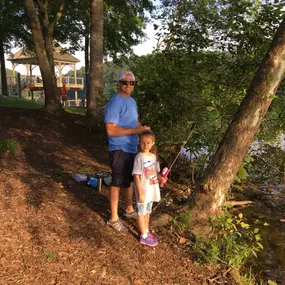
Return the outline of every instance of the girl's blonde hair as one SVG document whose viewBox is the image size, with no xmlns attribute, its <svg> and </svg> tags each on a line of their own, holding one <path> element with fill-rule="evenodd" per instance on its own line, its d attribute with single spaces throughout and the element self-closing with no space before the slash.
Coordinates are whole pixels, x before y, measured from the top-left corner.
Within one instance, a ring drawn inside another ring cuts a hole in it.
<svg viewBox="0 0 285 285">
<path fill-rule="evenodd" d="M 147 130 L 139 134 L 139 139 L 141 139 L 143 137 L 151 137 L 154 143 L 155 141 L 155 135 L 151 130 Z M 157 149 L 155 145 L 155 143 L 150 150 L 150 152 L 154 154 L 158 159 L 158 154 Z M 139 151 L 141 151 L 140 146 L 138 147 L 139 149 Z"/>
</svg>

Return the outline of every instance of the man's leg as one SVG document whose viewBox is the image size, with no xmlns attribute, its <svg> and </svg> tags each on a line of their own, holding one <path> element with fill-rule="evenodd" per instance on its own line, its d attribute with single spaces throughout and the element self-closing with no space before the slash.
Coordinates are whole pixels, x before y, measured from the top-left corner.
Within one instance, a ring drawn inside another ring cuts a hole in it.
<svg viewBox="0 0 285 285">
<path fill-rule="evenodd" d="M 120 187 L 112 186 L 111 185 L 110 194 L 110 206 L 111 214 L 110 218 L 107 222 L 109 225 L 119 232 L 128 232 L 128 228 L 124 226 L 118 216 L 118 205 L 119 199 Z"/>
<path fill-rule="evenodd" d="M 119 217 L 118 216 L 118 207 L 119 199 L 120 187 L 111 186 L 110 193 L 110 209 L 111 213 L 110 220 L 113 221 L 117 221 Z"/>
<path fill-rule="evenodd" d="M 125 206 L 125 210 L 127 213 L 131 213 L 134 212 L 133 203 L 133 185 L 131 184 L 132 185 L 128 188 L 123 188 L 123 193 Z"/>
</svg>

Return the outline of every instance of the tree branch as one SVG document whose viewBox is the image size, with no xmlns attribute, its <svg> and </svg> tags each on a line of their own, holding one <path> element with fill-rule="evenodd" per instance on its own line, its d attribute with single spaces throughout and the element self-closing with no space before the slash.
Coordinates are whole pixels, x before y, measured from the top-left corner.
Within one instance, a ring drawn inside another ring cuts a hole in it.
<svg viewBox="0 0 285 285">
<path fill-rule="evenodd" d="M 227 201 L 223 203 L 223 205 L 230 206 L 237 206 L 251 204 L 254 202 L 252 201 Z"/>
<path fill-rule="evenodd" d="M 270 167 L 275 170 L 275 171 L 279 173 L 284 174 L 284 171 L 282 171 L 278 168 L 274 166 L 269 163 L 264 159 L 260 156 L 256 154 L 253 156 L 259 159 L 266 165 Z"/>
<path fill-rule="evenodd" d="M 39 9 L 39 11 L 41 15 L 42 23 L 45 29 L 47 29 L 49 24 L 49 19 L 48 15 L 47 2 L 46 0 L 42 1 L 43 0 L 36 0 L 36 3 Z"/>
<path fill-rule="evenodd" d="M 61 17 L 62 16 L 65 5 L 65 0 L 61 0 L 61 2 L 59 8 L 54 17 L 53 21 L 50 23 L 49 28 L 52 33 L 53 33 L 53 32 L 55 28 L 55 26 L 57 22 Z"/>
</svg>

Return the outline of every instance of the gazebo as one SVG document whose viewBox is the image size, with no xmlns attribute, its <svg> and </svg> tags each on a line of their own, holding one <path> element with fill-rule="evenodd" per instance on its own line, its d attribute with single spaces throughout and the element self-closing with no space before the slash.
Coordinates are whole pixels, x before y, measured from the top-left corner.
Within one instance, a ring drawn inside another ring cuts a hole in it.
<svg viewBox="0 0 285 285">
<path fill-rule="evenodd" d="M 70 89 L 75 91 L 75 96 L 74 100 L 69 100 L 70 102 L 74 101 L 75 105 L 79 104 L 77 96 L 77 90 L 83 90 L 84 86 L 83 77 L 78 78 L 76 72 L 76 63 L 81 62 L 76 57 L 70 54 L 64 49 L 57 44 L 54 44 L 54 63 L 57 70 L 57 85 L 60 89 L 64 84 L 68 91 Z M 38 61 L 35 53 L 25 48 L 21 48 L 15 53 L 10 56 L 7 60 L 12 62 L 12 69 L 14 79 L 15 77 L 15 70 L 18 65 L 26 65 L 26 75 L 21 75 L 21 89 L 28 88 L 31 92 L 36 91 L 43 90 L 43 85 L 41 76 L 33 75 L 33 69 L 38 66 Z M 62 73 L 63 69 L 67 66 L 73 67 L 74 73 L 74 77 L 64 77 Z M 15 84 L 16 79 L 15 81 L 10 84 Z"/>
</svg>

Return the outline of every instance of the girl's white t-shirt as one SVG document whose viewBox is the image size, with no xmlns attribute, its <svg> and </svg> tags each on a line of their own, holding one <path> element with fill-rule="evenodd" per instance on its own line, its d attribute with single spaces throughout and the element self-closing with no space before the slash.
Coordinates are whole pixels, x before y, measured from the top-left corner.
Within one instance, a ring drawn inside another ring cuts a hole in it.
<svg viewBox="0 0 285 285">
<path fill-rule="evenodd" d="M 145 203 L 151 202 L 151 201 L 155 202 L 159 202 L 161 199 L 159 184 L 157 176 L 157 173 L 160 172 L 160 167 L 156 157 L 154 154 L 150 153 L 150 155 L 146 155 L 142 153 L 138 153 L 135 158 L 134 163 L 132 175 L 136 174 L 141 175 L 141 181 L 143 193 L 145 197 Z M 135 191 L 137 202 L 138 200 L 138 193 L 136 183 L 134 183 L 135 187 Z"/>
</svg>

